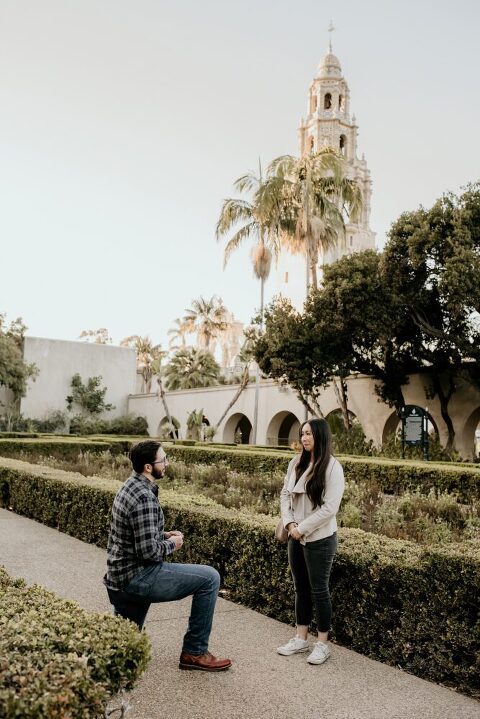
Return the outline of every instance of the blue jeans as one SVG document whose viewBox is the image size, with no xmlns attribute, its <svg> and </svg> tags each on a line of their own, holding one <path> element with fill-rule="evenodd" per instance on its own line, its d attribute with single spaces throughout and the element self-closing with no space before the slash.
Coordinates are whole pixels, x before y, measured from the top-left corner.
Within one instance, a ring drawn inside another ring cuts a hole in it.
<svg viewBox="0 0 480 719">
<path fill-rule="evenodd" d="M 144 602 L 158 603 L 179 600 L 193 594 L 192 603 L 187 632 L 184 637 L 182 651 L 192 655 L 204 654 L 208 649 L 208 642 L 212 627 L 213 616 L 220 583 L 220 576 L 216 569 L 207 565 L 185 564 L 167 562 L 160 564 L 154 564 L 145 568 L 129 582 L 124 591 L 129 595 L 134 595 Z"/>
<path fill-rule="evenodd" d="M 313 617 L 313 605 L 315 609 L 317 632 L 327 632 L 331 630 L 332 609 L 329 588 L 329 579 L 334 557 L 337 547 L 337 535 L 335 533 L 325 538 L 311 542 L 306 542 L 304 546 L 299 541 L 289 538 L 288 543 L 288 557 L 295 590 L 295 612 L 297 625 L 309 626 Z"/>
</svg>

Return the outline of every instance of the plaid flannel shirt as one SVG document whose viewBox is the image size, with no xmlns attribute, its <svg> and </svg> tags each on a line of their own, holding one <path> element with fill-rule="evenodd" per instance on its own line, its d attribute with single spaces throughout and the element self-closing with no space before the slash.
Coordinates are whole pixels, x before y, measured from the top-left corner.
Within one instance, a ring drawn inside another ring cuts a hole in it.
<svg viewBox="0 0 480 719">
<path fill-rule="evenodd" d="M 114 590 L 123 590 L 134 576 L 151 563 L 162 563 L 166 556 L 175 550 L 174 540 L 164 538 L 164 515 L 158 500 L 158 487 L 141 474 L 133 472 L 117 493 L 113 502 L 111 527 L 107 547 L 107 572 L 103 580 L 107 587 Z"/>
</svg>

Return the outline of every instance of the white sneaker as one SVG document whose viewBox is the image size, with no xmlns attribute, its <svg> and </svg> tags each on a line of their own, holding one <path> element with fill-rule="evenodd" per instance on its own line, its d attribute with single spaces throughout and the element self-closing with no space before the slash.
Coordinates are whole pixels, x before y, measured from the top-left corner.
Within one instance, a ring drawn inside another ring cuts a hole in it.
<svg viewBox="0 0 480 719">
<path fill-rule="evenodd" d="M 307 662 L 315 665 L 324 663 L 330 656 L 331 653 L 328 644 L 318 641 L 314 645 L 314 649 L 307 659 Z"/>
<path fill-rule="evenodd" d="M 309 650 L 308 640 L 304 640 L 296 636 L 291 639 L 284 645 L 277 648 L 277 652 L 281 655 L 288 656 L 297 653 L 305 652 Z"/>
</svg>

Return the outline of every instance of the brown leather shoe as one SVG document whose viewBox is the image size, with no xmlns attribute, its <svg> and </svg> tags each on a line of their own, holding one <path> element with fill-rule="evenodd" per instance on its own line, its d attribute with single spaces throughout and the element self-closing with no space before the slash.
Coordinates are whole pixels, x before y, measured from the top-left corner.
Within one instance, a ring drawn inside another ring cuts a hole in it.
<svg viewBox="0 0 480 719">
<path fill-rule="evenodd" d="M 232 663 L 230 659 L 221 659 L 214 656 L 209 652 L 199 655 L 193 655 L 182 652 L 180 657 L 179 668 L 191 670 L 200 670 L 213 672 L 226 670 L 230 668 Z"/>
</svg>

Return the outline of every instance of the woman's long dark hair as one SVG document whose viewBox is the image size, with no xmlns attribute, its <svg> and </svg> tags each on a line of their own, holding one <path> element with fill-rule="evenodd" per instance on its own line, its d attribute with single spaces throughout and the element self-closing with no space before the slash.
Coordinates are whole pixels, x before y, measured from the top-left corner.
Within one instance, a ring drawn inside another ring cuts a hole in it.
<svg viewBox="0 0 480 719">
<path fill-rule="evenodd" d="M 325 487 L 325 478 L 326 470 L 332 454 L 332 438 L 330 428 L 328 422 L 324 419 L 313 418 L 303 423 L 300 429 L 300 440 L 303 427 L 308 423 L 311 429 L 314 443 L 313 450 L 313 468 L 306 480 L 306 493 L 313 505 L 314 509 L 321 506 L 323 502 L 323 495 Z M 296 467 L 296 477 L 297 481 L 307 468 L 311 460 L 311 452 L 304 449 L 303 447 L 299 462 Z"/>
</svg>

